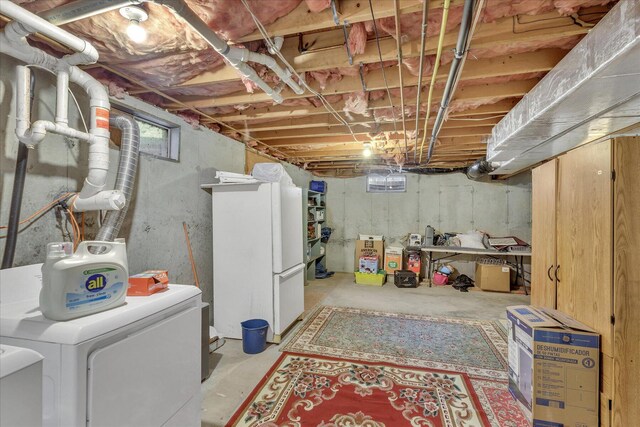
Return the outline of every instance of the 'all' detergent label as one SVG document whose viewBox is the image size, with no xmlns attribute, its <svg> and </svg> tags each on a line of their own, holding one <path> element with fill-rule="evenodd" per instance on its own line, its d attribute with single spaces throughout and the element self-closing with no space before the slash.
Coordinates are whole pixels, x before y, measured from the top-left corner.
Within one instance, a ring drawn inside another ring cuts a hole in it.
<svg viewBox="0 0 640 427">
<path fill-rule="evenodd" d="M 86 270 L 82 272 L 81 279 L 74 289 L 65 294 L 65 304 L 67 309 L 71 311 L 81 309 L 83 310 L 107 303 L 110 299 L 115 297 L 122 291 L 124 284 L 122 274 L 118 269 L 112 268 L 102 268 L 98 269 Z"/>
</svg>

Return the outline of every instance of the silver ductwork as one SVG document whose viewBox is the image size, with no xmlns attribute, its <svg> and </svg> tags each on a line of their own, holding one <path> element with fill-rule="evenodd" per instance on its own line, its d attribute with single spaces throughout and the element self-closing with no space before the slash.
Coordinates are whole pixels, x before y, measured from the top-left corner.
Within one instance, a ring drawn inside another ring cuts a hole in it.
<svg viewBox="0 0 640 427">
<path fill-rule="evenodd" d="M 110 125 L 116 127 L 122 131 L 120 150 L 119 163 L 115 185 L 115 190 L 122 192 L 128 203 L 119 211 L 109 211 L 106 215 L 105 220 L 99 230 L 95 240 L 100 241 L 112 241 L 117 237 L 126 215 L 130 203 L 137 170 L 140 140 L 140 133 L 138 124 L 134 119 L 127 116 L 111 114 Z"/>
<path fill-rule="evenodd" d="M 479 159 L 466 169 L 466 174 L 467 178 L 471 180 L 478 180 L 482 178 L 487 176 L 497 168 L 500 164 L 489 162 L 485 159 Z"/>
<path fill-rule="evenodd" d="M 487 160 L 502 162 L 494 174 L 512 174 L 585 143 L 607 136 L 640 122 L 640 0 L 621 0 L 509 113 L 496 125 L 487 141 Z"/>
</svg>

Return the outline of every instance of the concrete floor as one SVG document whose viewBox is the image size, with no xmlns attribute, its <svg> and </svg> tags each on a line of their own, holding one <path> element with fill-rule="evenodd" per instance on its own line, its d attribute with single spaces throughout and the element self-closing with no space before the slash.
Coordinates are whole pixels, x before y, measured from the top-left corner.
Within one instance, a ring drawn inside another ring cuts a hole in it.
<svg viewBox="0 0 640 427">
<path fill-rule="evenodd" d="M 497 320 L 505 318 L 505 306 L 529 303 L 529 297 L 515 294 L 487 293 L 479 291 L 466 293 L 459 292 L 450 287 L 434 287 L 422 286 L 415 289 L 399 289 L 389 282 L 382 287 L 353 284 L 353 274 L 337 273 L 332 279 L 312 281 L 305 289 L 305 315 L 319 304 L 352 307 L 384 311 L 477 319 Z M 271 345 L 263 353 L 256 355 L 247 355 L 242 352 L 241 340 L 227 340 L 224 346 L 211 355 L 210 364 L 213 369 L 211 377 L 202 384 L 202 425 L 206 427 L 223 427 L 246 397 L 258 383 L 281 354 L 279 346 Z M 292 336 L 291 331 L 285 338 Z"/>
</svg>

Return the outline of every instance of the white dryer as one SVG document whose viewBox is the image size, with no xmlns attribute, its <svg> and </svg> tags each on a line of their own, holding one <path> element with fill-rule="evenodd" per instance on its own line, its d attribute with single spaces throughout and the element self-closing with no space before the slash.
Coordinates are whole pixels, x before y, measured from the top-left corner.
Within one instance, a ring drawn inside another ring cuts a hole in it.
<svg viewBox="0 0 640 427">
<path fill-rule="evenodd" d="M 169 284 L 169 290 L 146 297 L 127 297 L 125 305 L 111 310 L 64 322 L 51 321 L 43 317 L 38 308 L 38 297 L 41 286 L 41 264 L 0 270 L 0 343 L 31 349 L 43 355 L 43 426 L 200 426 L 201 291 L 195 287 Z"/>
<path fill-rule="evenodd" d="M 38 427 L 42 425 L 42 356 L 33 350 L 0 344 L 0 426 L 23 427 Z"/>
</svg>

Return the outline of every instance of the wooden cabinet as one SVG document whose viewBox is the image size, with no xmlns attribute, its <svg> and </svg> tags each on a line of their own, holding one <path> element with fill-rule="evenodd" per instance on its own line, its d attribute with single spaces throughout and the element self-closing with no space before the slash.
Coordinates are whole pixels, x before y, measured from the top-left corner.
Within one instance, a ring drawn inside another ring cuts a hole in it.
<svg viewBox="0 0 640 427">
<path fill-rule="evenodd" d="M 601 336 L 601 350 L 605 355 L 613 356 L 612 299 L 612 203 L 612 140 L 596 144 L 590 144 L 571 151 L 559 158 L 558 173 L 558 192 L 556 237 L 557 251 L 557 308 L 599 332 Z"/>
<path fill-rule="evenodd" d="M 556 259 L 556 209 L 557 191 L 556 187 L 557 175 L 557 160 L 554 159 L 536 168 L 532 172 L 533 183 L 532 190 L 532 264 L 531 282 L 539 286 L 531 287 L 531 303 L 538 306 L 556 308 L 556 281 L 555 277 Z"/>
<path fill-rule="evenodd" d="M 533 171 L 532 254 L 532 304 L 556 308 L 591 327 L 601 334 L 601 426 L 633 426 L 640 416 L 640 137 L 624 137 L 582 146 L 538 167 Z"/>
</svg>

